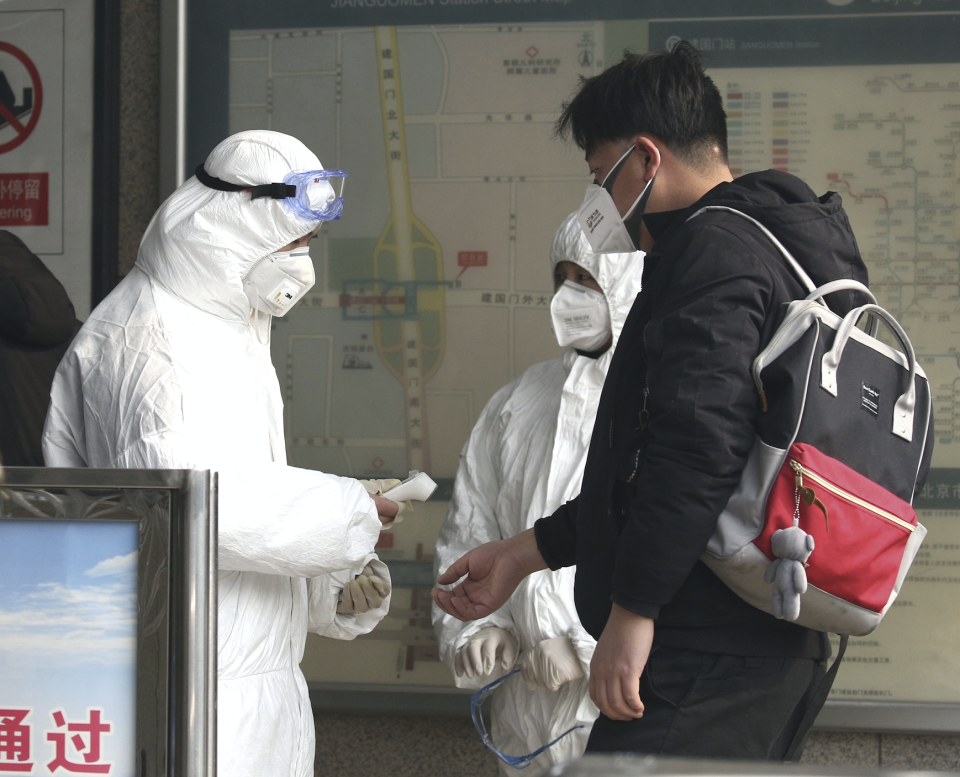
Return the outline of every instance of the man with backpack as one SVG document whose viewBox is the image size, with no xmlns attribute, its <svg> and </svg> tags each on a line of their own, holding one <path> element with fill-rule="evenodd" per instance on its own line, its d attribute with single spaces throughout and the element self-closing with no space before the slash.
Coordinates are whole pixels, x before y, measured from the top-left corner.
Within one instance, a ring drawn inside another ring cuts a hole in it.
<svg viewBox="0 0 960 777">
<path fill-rule="evenodd" d="M 591 665 L 590 692 L 600 711 L 587 751 L 625 751 L 690 756 L 781 760 L 798 755 L 830 651 L 826 635 L 765 614 L 739 598 L 699 560 L 729 498 L 740 481 L 754 438 L 760 403 L 751 374 L 751 363 L 778 326 L 784 304 L 807 295 L 777 249 L 754 223 L 726 210 L 700 210 L 712 206 L 731 207 L 759 221 L 793 254 L 816 285 L 842 278 L 866 283 L 867 273 L 838 194 L 817 197 L 798 177 L 770 170 L 732 179 L 727 162 L 726 121 L 721 95 L 692 47 L 683 42 L 671 51 L 629 56 L 584 84 L 558 120 L 559 133 L 572 135 L 595 178 L 582 207 L 580 221 L 595 251 L 646 250 L 643 286 L 626 323 L 604 385 L 580 495 L 518 536 L 478 547 L 450 566 L 438 581 L 448 586 L 467 576 L 453 591 L 434 590 L 434 599 L 444 611 L 467 621 L 497 610 L 523 578 L 535 570 L 577 565 L 576 602 L 581 623 L 599 641 Z M 857 301 L 853 292 L 831 295 L 831 308 L 842 315 Z"/>
</svg>

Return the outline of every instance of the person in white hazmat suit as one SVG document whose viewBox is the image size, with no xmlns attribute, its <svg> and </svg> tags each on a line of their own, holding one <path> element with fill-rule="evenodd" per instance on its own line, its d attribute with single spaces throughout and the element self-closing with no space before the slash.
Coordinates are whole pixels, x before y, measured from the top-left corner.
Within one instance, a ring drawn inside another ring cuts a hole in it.
<svg viewBox="0 0 960 777">
<path fill-rule="evenodd" d="M 556 291 L 550 313 L 559 344 L 568 346 L 560 358 L 534 365 L 491 397 L 462 452 L 449 511 L 438 540 L 434 566 L 438 574 L 471 549 L 486 542 L 519 534 L 578 494 L 601 390 L 619 334 L 641 285 L 643 253 L 593 254 L 573 213 L 563 223 L 555 235 L 550 256 Z M 520 652 L 522 673 L 509 678 L 493 692 L 491 738 L 497 750 L 514 757 L 531 753 L 578 724 L 584 725 L 535 758 L 523 774 L 544 774 L 551 765 L 582 755 L 597 711 L 590 698 L 588 674 L 595 641 L 580 625 L 573 596 L 575 567 L 542 571 L 526 578 L 504 607 L 487 618 L 464 623 L 433 607 L 433 620 L 443 662 L 454 672 L 457 687 L 480 688 L 511 670 Z M 501 774 L 517 773 L 501 761 Z M 581 325 L 588 315 L 591 326 Z"/>
<path fill-rule="evenodd" d="M 42 442 L 48 467 L 185 468 L 219 471 L 218 773 L 230 777 L 305 777 L 314 775 L 314 723 L 305 680 L 299 668 L 307 631 L 344 640 L 370 631 L 389 609 L 389 573 L 373 552 L 383 522 L 395 513 L 395 503 L 370 496 L 359 481 L 286 466 L 281 395 L 267 344 L 272 313 L 282 314 L 313 285 L 313 269 L 304 247 L 325 217 L 337 217 L 342 207 L 317 157 L 296 139 L 276 132 L 250 131 L 227 138 L 215 148 L 197 174 L 182 185 L 163 203 L 146 230 L 135 266 L 88 318 L 58 368 Z M 280 182 L 295 171 L 314 171 L 313 190 L 292 209 L 288 187 L 256 198 L 254 186 Z M 280 303 L 272 304 L 270 294 L 280 288 Z"/>
</svg>

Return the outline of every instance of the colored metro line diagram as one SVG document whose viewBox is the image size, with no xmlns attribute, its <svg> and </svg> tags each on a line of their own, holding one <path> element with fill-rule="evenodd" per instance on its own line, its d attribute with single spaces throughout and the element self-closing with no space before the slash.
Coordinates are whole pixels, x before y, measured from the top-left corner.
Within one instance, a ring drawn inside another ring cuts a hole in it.
<svg viewBox="0 0 960 777">
<path fill-rule="evenodd" d="M 873 67 L 831 68 L 820 77 L 807 68 L 758 70 L 719 70 L 711 73 L 723 91 L 728 114 L 730 163 L 734 176 L 772 167 L 800 176 L 819 195 L 831 189 L 840 193 L 869 272 L 870 284 L 879 301 L 902 322 L 934 387 L 935 437 L 934 466 L 952 466 L 951 446 L 960 438 L 960 170 L 956 161 L 960 143 L 960 65 L 914 66 L 907 72 L 879 72 Z"/>
</svg>

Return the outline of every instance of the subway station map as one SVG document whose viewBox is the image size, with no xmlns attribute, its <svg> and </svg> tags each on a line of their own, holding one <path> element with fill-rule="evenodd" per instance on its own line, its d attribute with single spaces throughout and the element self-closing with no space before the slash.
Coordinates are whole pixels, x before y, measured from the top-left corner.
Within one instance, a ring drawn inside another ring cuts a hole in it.
<svg viewBox="0 0 960 777">
<path fill-rule="evenodd" d="M 231 52 L 231 131 L 262 126 L 295 134 L 316 151 L 325 165 L 348 170 L 344 217 L 324 228 L 312 251 L 320 279 L 312 295 L 274 331 L 274 356 L 285 378 L 290 462 L 360 477 L 391 475 L 422 467 L 441 479 L 454 477 L 460 446 L 492 393 L 533 363 L 556 355 L 547 315 L 551 289 L 548 254 L 554 229 L 580 202 L 588 179 L 580 153 L 552 137 L 552 121 L 580 75 L 592 75 L 602 64 L 603 24 L 513 27 L 335 30 L 234 34 Z"/>
<path fill-rule="evenodd" d="M 402 477 L 408 469 L 425 469 L 441 482 L 441 493 L 380 541 L 379 552 L 391 565 L 396 589 L 391 615 L 370 635 L 350 644 L 311 638 L 303 666 L 309 681 L 450 685 L 450 674 L 437 660 L 429 613 L 432 547 L 445 513 L 460 449 L 490 395 L 529 366 L 560 354 L 549 328 L 549 246 L 558 223 L 580 203 L 588 177 L 580 152 L 552 137 L 552 122 L 581 77 L 599 73 L 613 56 L 629 22 L 582 22 L 512 26 L 494 25 L 235 31 L 230 47 L 230 131 L 264 127 L 294 134 L 316 151 L 325 167 L 348 170 L 343 220 L 325 226 L 311 248 L 319 282 L 287 317 L 275 320 L 271 345 L 284 396 L 289 463 L 355 477 Z M 956 694 L 939 679 L 958 674 L 953 656 L 957 627 L 929 631 L 930 622 L 960 623 L 960 477 L 960 167 L 960 66 L 954 65 L 869 66 L 712 69 L 728 112 L 731 167 L 735 175 L 773 167 L 798 175 L 817 192 L 840 191 L 880 303 L 896 315 L 910 335 L 933 389 L 936 419 L 935 476 L 928 485 L 919 516 L 930 532 L 895 609 L 875 634 L 852 642 L 831 698 L 853 700 L 951 701 Z"/>
</svg>

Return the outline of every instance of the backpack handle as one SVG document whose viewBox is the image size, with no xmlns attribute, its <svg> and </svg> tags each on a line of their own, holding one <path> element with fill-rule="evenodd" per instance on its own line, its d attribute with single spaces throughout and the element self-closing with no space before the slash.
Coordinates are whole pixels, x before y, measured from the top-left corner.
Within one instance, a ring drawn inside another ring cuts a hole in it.
<svg viewBox="0 0 960 777">
<path fill-rule="evenodd" d="M 809 293 L 805 299 L 807 301 L 821 299 L 834 292 L 844 290 L 851 290 L 858 291 L 866 297 L 869 303 L 877 304 L 877 299 L 870 289 L 866 285 L 851 279 L 840 279 L 823 285 Z M 880 319 L 872 314 L 866 332 L 872 337 L 876 337 Z"/>
<path fill-rule="evenodd" d="M 866 304 L 852 310 L 845 316 L 837 330 L 831 349 L 825 353 L 821 361 L 821 387 L 834 396 L 837 396 L 837 371 L 843 351 L 855 326 L 862 315 L 869 314 L 877 321 L 882 320 L 896 337 L 902 347 L 909 369 L 908 387 L 904 394 L 900 396 L 895 404 L 892 433 L 907 441 L 912 441 L 913 423 L 916 402 L 915 379 L 917 368 L 915 352 L 905 331 L 892 315 L 883 308 L 875 304 Z"/>
</svg>

